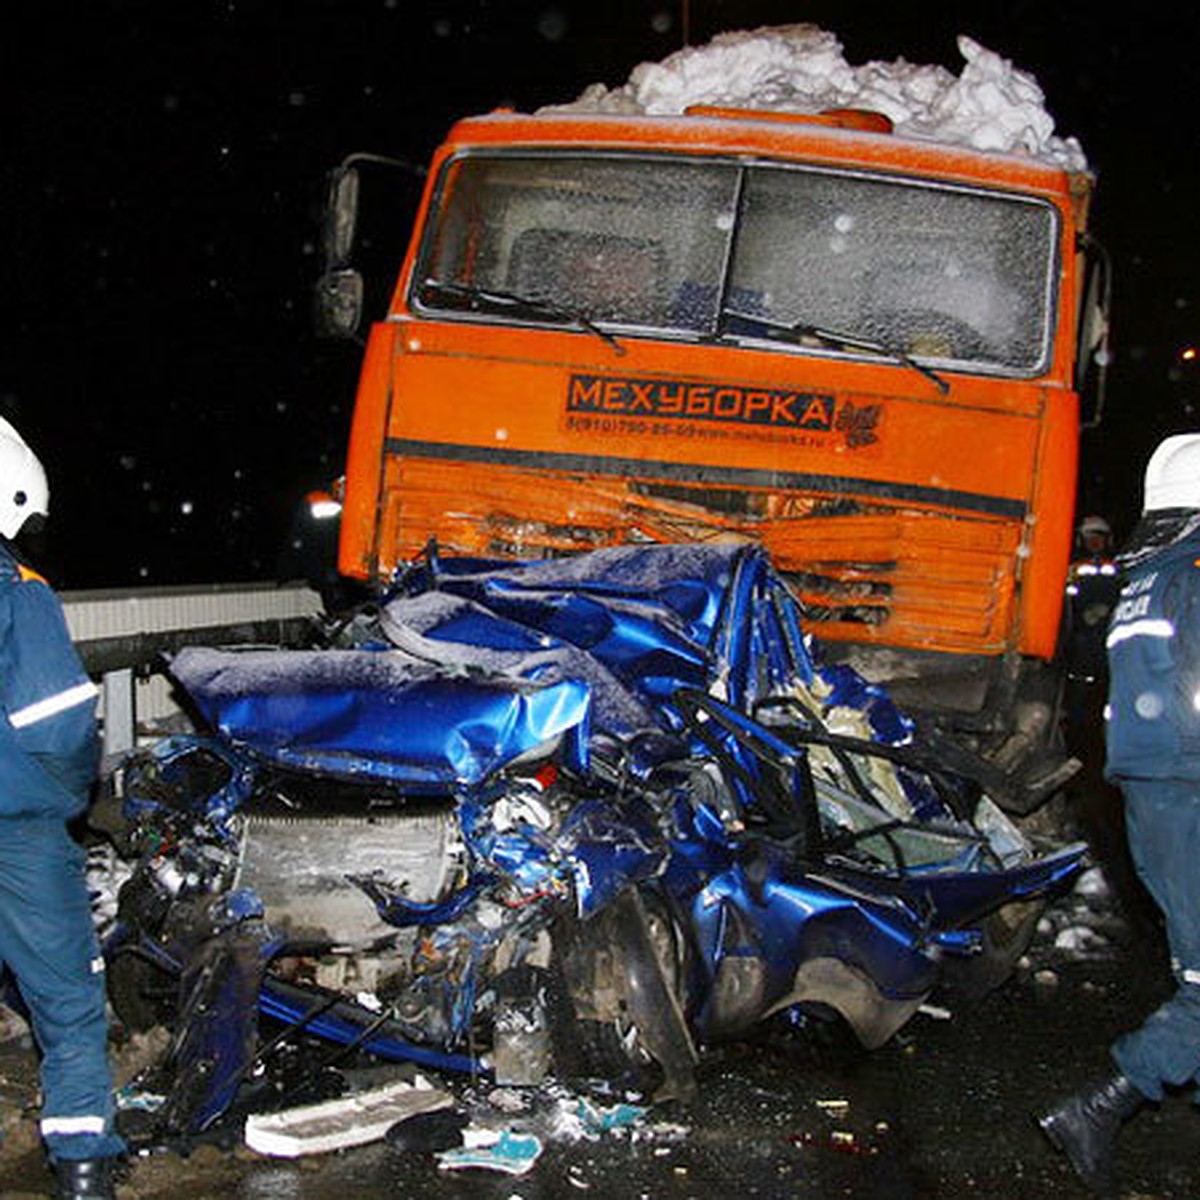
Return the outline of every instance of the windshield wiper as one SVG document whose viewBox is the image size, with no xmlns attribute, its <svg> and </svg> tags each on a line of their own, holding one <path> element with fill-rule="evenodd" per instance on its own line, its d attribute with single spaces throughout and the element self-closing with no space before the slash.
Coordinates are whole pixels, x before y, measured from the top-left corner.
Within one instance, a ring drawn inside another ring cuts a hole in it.
<svg viewBox="0 0 1200 1200">
<path fill-rule="evenodd" d="M 482 311 L 482 306 L 486 306 L 493 311 L 520 310 L 528 315 L 545 316 L 568 322 L 594 335 L 609 345 L 619 354 L 624 354 L 624 348 L 612 334 L 600 327 L 582 312 L 546 299 L 524 296 L 506 291 L 429 278 L 421 284 L 420 290 L 422 301 L 432 298 L 452 298 L 466 301 L 471 311 Z"/>
<path fill-rule="evenodd" d="M 873 339 L 828 329 L 804 322 L 789 323 L 779 322 L 765 316 L 727 308 L 721 310 L 722 326 L 726 317 L 759 325 L 775 332 L 785 334 L 792 338 L 810 337 L 836 349 L 862 350 L 892 359 L 916 371 L 931 380 L 943 395 L 949 392 L 949 384 L 933 370 L 913 358 L 906 352 Z"/>
</svg>

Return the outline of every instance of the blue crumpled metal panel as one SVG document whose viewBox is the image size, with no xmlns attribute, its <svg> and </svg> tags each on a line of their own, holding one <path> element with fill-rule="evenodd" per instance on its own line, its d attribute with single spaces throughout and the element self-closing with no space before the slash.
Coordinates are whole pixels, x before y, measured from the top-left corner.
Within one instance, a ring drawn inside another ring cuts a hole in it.
<svg viewBox="0 0 1200 1200">
<path fill-rule="evenodd" d="M 967 954 L 980 942 L 976 922 L 1010 900 L 1043 894 L 1078 871 L 1082 848 L 1005 860 L 912 753 L 915 727 L 882 690 L 847 668 L 814 660 L 797 603 L 758 548 L 741 546 L 620 547 L 570 559 L 523 563 L 428 556 L 400 576 L 368 636 L 353 650 L 223 652 L 191 648 L 175 656 L 171 670 L 218 733 L 215 742 L 167 745 L 147 777 L 171 785 L 173 771 L 216 758 L 228 771 L 190 808 L 217 841 L 233 839 L 231 815 L 249 795 L 258 763 L 452 799 L 465 854 L 465 871 L 448 894 L 423 903 L 407 896 L 404 881 L 347 876 L 370 898 L 383 921 L 471 951 L 463 977 L 429 980 L 445 992 L 441 1050 L 448 1065 L 472 1024 L 480 962 L 509 925 L 477 919 L 479 907 L 504 908 L 506 922 L 549 923 L 564 900 L 587 921 L 631 888 L 651 888 L 679 913 L 697 957 L 690 1025 L 699 1037 L 727 1035 L 786 1001 L 798 971 L 811 959 L 837 959 L 870 981 L 882 1003 L 906 1011 L 937 982 L 945 954 Z M 896 791 L 885 801 L 853 769 L 821 775 L 821 753 L 865 756 L 888 747 Z M 809 704 L 858 713 L 870 742 L 838 746 Z M 761 1010 L 743 1014 L 722 981 L 756 963 Z M 264 1011 L 300 1019 L 302 997 L 269 980 L 258 999 Z M 153 819 L 160 794 L 133 781 L 126 812 Z M 391 1039 L 378 1053 L 409 1058 L 432 1052 Z M 352 1040 L 355 1025 L 331 1018 L 320 1027 L 335 1039 Z"/>
<path fill-rule="evenodd" d="M 205 648 L 185 648 L 172 659 L 171 671 L 214 727 L 236 744 L 281 765 L 435 789 L 476 785 L 514 760 L 564 739 L 569 764 L 583 770 L 590 735 L 626 738 L 647 730 L 670 732 L 680 726 L 671 699 L 680 686 L 717 689 L 737 705 L 812 677 L 813 666 L 801 639 L 798 609 L 759 550 L 745 547 L 617 548 L 574 559 L 521 563 L 462 560 L 430 564 L 406 578 L 383 608 L 381 625 L 390 642 L 356 650 L 222 652 Z"/>
<path fill-rule="evenodd" d="M 798 607 L 760 549 L 746 546 L 616 547 L 573 558 L 521 563 L 474 559 L 434 560 L 403 579 L 384 611 L 385 627 L 402 645 L 412 633 L 455 655 L 453 660 L 484 666 L 497 661 L 492 654 L 509 652 L 505 665 L 522 673 L 575 670 L 593 686 L 597 727 L 623 737 L 647 726 L 671 724 L 671 697 L 679 687 L 719 688 L 735 706 L 745 707 L 760 695 L 812 680 L 813 664 L 802 637 Z"/>
<path fill-rule="evenodd" d="M 444 792 L 456 787 L 477 785 L 521 755 L 562 743 L 567 761 L 583 766 L 590 708 L 589 688 L 578 680 L 526 681 L 496 674 L 472 676 L 436 668 L 393 651 L 276 651 L 230 652 L 188 648 L 176 655 L 171 669 L 206 718 L 225 738 L 277 765 L 338 776 L 380 780 L 422 791 Z"/>
</svg>

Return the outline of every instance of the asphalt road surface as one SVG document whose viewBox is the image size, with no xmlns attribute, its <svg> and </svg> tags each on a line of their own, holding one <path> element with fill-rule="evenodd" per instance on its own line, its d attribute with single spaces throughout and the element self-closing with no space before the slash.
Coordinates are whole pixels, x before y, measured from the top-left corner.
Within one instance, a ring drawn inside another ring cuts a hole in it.
<svg viewBox="0 0 1200 1200">
<path fill-rule="evenodd" d="M 938 996 L 945 1013 L 918 1014 L 887 1046 L 869 1053 L 855 1049 L 834 1025 L 814 1035 L 778 1031 L 760 1041 L 719 1048 L 706 1054 L 695 1100 L 654 1107 L 625 1128 L 582 1137 L 578 1123 L 561 1121 L 575 1098 L 558 1088 L 500 1094 L 450 1081 L 461 1108 L 476 1122 L 538 1135 L 543 1149 L 526 1174 L 446 1170 L 432 1153 L 397 1149 L 385 1141 L 346 1152 L 295 1160 L 261 1159 L 238 1144 L 194 1146 L 186 1156 L 165 1150 L 136 1157 L 118 1195 L 142 1200 L 212 1196 L 346 1200 L 350 1197 L 477 1197 L 530 1200 L 577 1196 L 671 1198 L 727 1196 L 931 1198 L 971 1196 L 1068 1199 L 1086 1194 L 1037 1129 L 1032 1114 L 1105 1064 L 1104 1046 L 1118 1032 L 1135 1024 L 1166 994 L 1169 986 L 1164 948 L 1155 936 L 1133 935 L 1107 900 L 1058 900 L 1022 966 L 1004 986 L 973 1005 Z M 1182 1093 L 1139 1115 L 1120 1137 L 1119 1178 L 1123 1197 L 1193 1200 L 1200 1195 L 1200 1113 Z M 0 1195 L 9 1198 L 48 1195 L 51 1183 L 36 1145 L 34 1059 L 27 1041 L 0 1044 L 0 1102 L 5 1137 L 0 1147 Z M 1081 927 L 1081 911 L 1094 918 L 1088 952 L 1054 947 L 1057 934 Z"/>
</svg>

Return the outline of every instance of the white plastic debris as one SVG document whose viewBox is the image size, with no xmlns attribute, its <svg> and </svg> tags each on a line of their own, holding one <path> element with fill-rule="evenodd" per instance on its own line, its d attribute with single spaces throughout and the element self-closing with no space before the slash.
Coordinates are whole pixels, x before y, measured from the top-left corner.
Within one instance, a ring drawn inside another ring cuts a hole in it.
<svg viewBox="0 0 1200 1200">
<path fill-rule="evenodd" d="M 625 84 L 613 89 L 593 83 L 574 102 L 541 111 L 678 115 L 692 104 L 812 112 L 834 107 L 871 109 L 890 117 L 898 135 L 991 151 L 1025 155 L 1071 171 L 1086 171 L 1087 161 L 1077 139 L 1057 137 L 1036 78 L 964 35 L 956 40 L 965 65 L 958 77 L 941 65 L 912 65 L 903 59 L 850 66 L 837 36 L 808 23 L 722 33 L 703 46 L 683 48 L 658 63 L 643 63 L 634 68 Z"/>
<path fill-rule="evenodd" d="M 166 1103 L 168 1098 L 165 1094 L 144 1090 L 131 1083 L 114 1092 L 114 1103 L 119 1112 L 131 1111 L 158 1112 Z"/>
<path fill-rule="evenodd" d="M 675 1122 L 660 1122 L 632 1131 L 631 1140 L 636 1142 L 648 1139 L 658 1141 L 679 1142 L 688 1138 L 691 1133 L 691 1127 Z M 668 1146 L 665 1151 L 669 1152 Z"/>
<path fill-rule="evenodd" d="M 498 833 L 503 833 L 522 826 L 527 826 L 543 832 L 549 830 L 553 823 L 553 816 L 548 805 L 535 796 L 527 792 L 501 796 L 493 804 L 491 810 L 492 825 Z"/>
<path fill-rule="evenodd" d="M 510 1114 L 526 1111 L 530 1106 L 530 1101 L 528 1097 L 515 1089 L 504 1087 L 497 1087 L 488 1092 L 487 1099 L 490 1104 L 501 1111 Z"/>
<path fill-rule="evenodd" d="M 512 1175 L 523 1175 L 530 1170 L 542 1152 L 542 1141 L 534 1134 L 508 1130 L 466 1130 L 464 1134 L 464 1147 L 445 1151 L 438 1155 L 438 1167 L 444 1170 L 457 1170 L 475 1168 L 497 1171 Z"/>
<path fill-rule="evenodd" d="M 601 1106 L 584 1097 L 559 1099 L 550 1125 L 557 1138 L 575 1140 L 598 1140 L 602 1135 L 628 1130 L 642 1122 L 648 1111 L 645 1106 L 623 1102 L 608 1106 Z"/>
<path fill-rule="evenodd" d="M 953 1017 L 950 1010 L 934 1004 L 928 1003 L 922 1003 L 918 1008 L 918 1013 L 936 1020 L 949 1020 Z"/>
<path fill-rule="evenodd" d="M 1075 893 L 1084 897 L 1106 898 L 1110 893 L 1109 885 L 1100 867 L 1091 867 L 1079 876 L 1074 889 Z"/>
<path fill-rule="evenodd" d="M 1078 925 L 1061 930 L 1056 936 L 1054 945 L 1058 949 L 1077 951 L 1088 951 L 1102 948 L 1108 945 L 1107 940 L 1100 934 L 1086 926 Z"/>
<path fill-rule="evenodd" d="M 645 1106 L 622 1102 L 611 1106 L 599 1106 L 585 1098 L 580 1098 L 577 1110 L 585 1128 L 594 1133 L 605 1133 L 628 1128 L 640 1122 L 648 1111 Z"/>
<path fill-rule="evenodd" d="M 253 1114 L 247 1118 L 244 1135 L 246 1145 L 260 1154 L 288 1158 L 328 1152 L 366 1144 L 381 1139 L 393 1124 L 408 1117 L 444 1108 L 454 1103 L 449 1094 L 419 1082 L 397 1082 L 337 1099 L 266 1114 Z"/>
</svg>

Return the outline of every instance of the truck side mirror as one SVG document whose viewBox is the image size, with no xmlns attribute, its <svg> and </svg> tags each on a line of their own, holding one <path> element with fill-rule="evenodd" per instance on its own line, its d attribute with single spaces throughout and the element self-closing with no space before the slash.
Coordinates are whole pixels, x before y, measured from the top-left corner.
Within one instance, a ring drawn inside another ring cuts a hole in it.
<svg viewBox="0 0 1200 1200">
<path fill-rule="evenodd" d="M 344 339 L 353 338 L 358 332 L 363 312 L 364 281 L 359 271 L 348 269 L 328 270 L 318 279 L 315 291 L 315 326 L 319 336 Z"/>
<path fill-rule="evenodd" d="M 405 161 L 368 153 L 357 152 L 350 155 L 330 173 L 320 236 L 320 274 L 315 286 L 314 303 L 314 322 L 317 336 L 352 340 L 358 334 L 366 306 L 364 274 L 351 266 L 360 218 L 360 168 L 364 165 L 398 168 L 417 179 L 424 178 L 425 170 Z M 368 201 L 366 226 L 369 232 L 372 207 Z M 374 273 L 368 268 L 367 277 L 374 282 Z M 371 241 L 368 235 L 364 240 L 364 247 Z"/>
<path fill-rule="evenodd" d="M 1084 429 L 1096 428 L 1102 420 L 1108 367 L 1113 359 L 1110 344 L 1111 290 L 1112 282 L 1111 263 L 1107 251 L 1089 236 L 1085 242 L 1088 252 L 1094 256 L 1088 271 L 1086 287 L 1079 317 L 1079 328 L 1076 364 L 1076 389 L 1084 399 L 1081 404 L 1081 424 Z"/>
<path fill-rule="evenodd" d="M 336 271 L 347 266 L 353 249 L 358 215 L 359 195 L 359 174 L 356 168 L 342 165 L 331 173 L 329 190 L 322 234 L 323 265 L 326 271 Z"/>
</svg>

